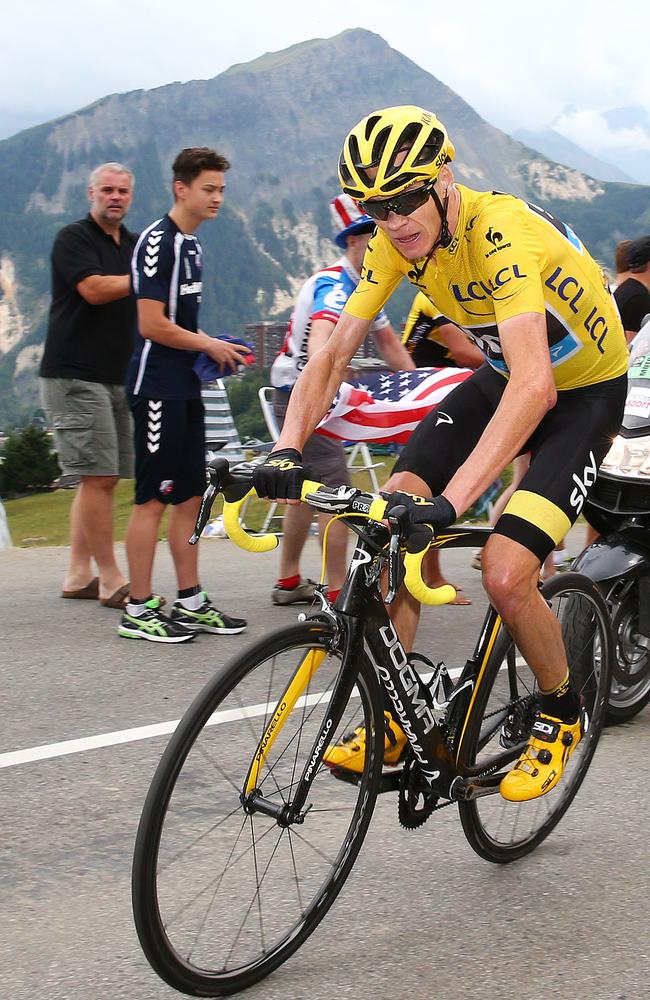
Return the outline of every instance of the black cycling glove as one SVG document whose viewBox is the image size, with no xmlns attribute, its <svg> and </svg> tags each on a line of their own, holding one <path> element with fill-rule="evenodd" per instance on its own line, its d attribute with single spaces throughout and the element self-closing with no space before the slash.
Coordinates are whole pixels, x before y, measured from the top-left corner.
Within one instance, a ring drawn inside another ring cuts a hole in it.
<svg viewBox="0 0 650 1000">
<path fill-rule="evenodd" d="M 272 500 L 280 499 L 300 499 L 302 485 L 306 475 L 303 467 L 301 454 L 296 449 L 287 448 L 271 452 L 263 464 L 256 467 L 253 473 L 253 483 L 255 490 L 260 497 L 266 497 Z"/>
<path fill-rule="evenodd" d="M 385 516 L 389 518 L 395 518 L 399 523 L 405 538 L 407 551 L 412 552 L 422 551 L 430 542 L 439 529 L 446 528 L 456 520 L 457 514 L 452 504 L 443 495 L 433 498 L 422 498 L 398 491 L 390 494 L 383 494 L 389 500 Z"/>
</svg>

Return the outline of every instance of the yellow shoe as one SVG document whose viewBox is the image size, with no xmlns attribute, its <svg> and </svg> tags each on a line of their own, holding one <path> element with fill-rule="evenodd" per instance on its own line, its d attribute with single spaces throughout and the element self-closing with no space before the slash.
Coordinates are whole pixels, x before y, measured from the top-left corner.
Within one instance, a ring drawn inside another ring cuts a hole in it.
<svg viewBox="0 0 650 1000">
<path fill-rule="evenodd" d="M 354 732 L 343 737 L 339 743 L 328 748 L 323 755 L 323 761 L 327 766 L 339 768 L 357 773 L 362 773 L 365 759 L 366 737 L 365 727 L 359 727 Z M 389 712 L 384 712 L 385 737 L 384 746 L 384 764 L 396 765 L 400 759 L 407 743 L 407 737 L 401 728 L 392 718 Z"/>
<path fill-rule="evenodd" d="M 580 718 L 573 725 L 544 714 L 537 713 L 526 748 L 513 768 L 500 782 L 500 792 L 503 798 L 510 801 L 527 801 L 538 797 L 552 790 L 561 778 L 566 763 L 582 737 L 583 732 Z"/>
</svg>

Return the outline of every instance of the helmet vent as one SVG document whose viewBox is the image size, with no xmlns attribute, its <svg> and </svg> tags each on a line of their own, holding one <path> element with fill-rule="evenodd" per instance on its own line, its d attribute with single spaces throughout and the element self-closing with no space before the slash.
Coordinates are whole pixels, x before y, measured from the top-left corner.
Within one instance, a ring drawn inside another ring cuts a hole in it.
<svg viewBox="0 0 650 1000">
<path fill-rule="evenodd" d="M 391 128 L 388 126 L 381 130 L 377 136 L 373 145 L 371 163 L 367 166 L 377 167 L 379 166 L 388 140 L 391 133 Z"/>
<path fill-rule="evenodd" d="M 403 130 L 397 142 L 395 143 L 394 148 L 385 172 L 387 178 L 400 169 L 409 151 L 416 141 L 422 129 L 420 123 L 409 123 Z"/>
<path fill-rule="evenodd" d="M 400 190 L 419 179 L 413 172 L 409 171 L 408 173 L 400 173 L 385 181 L 381 189 L 388 194 L 396 190 Z M 424 175 L 422 179 L 427 179 Z"/>
<path fill-rule="evenodd" d="M 341 178 L 345 184 L 349 184 L 353 183 L 353 179 L 352 175 L 345 162 L 345 157 L 343 152 L 340 157 L 339 166 L 339 171 Z"/>
<path fill-rule="evenodd" d="M 444 135 L 440 130 L 434 128 L 431 133 L 427 141 L 418 154 L 413 163 L 415 167 L 432 163 L 440 151 L 444 141 Z"/>
<path fill-rule="evenodd" d="M 366 122 L 365 133 L 365 138 L 368 142 L 373 131 L 376 126 L 381 120 L 381 116 L 375 115 L 369 117 Z"/>
</svg>

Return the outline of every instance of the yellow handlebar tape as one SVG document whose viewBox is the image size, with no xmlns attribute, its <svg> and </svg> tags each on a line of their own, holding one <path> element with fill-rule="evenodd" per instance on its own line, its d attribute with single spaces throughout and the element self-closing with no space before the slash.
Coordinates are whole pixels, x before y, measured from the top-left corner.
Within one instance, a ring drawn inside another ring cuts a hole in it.
<svg viewBox="0 0 650 1000">
<path fill-rule="evenodd" d="M 421 574 L 421 566 L 426 550 L 416 554 L 406 553 L 405 560 L 405 585 L 414 598 L 421 603 L 431 605 L 440 605 L 452 602 L 456 596 L 456 590 L 450 585 L 446 584 L 437 588 L 431 588 L 426 585 Z M 224 527 L 229 538 L 242 549 L 253 552 L 264 552 L 273 550 L 279 543 L 278 536 L 271 534 L 260 536 L 251 536 L 242 527 L 239 521 L 239 512 L 246 500 L 256 493 L 251 489 L 247 495 L 238 502 L 224 502 L 223 513 Z M 384 518 L 388 501 L 381 497 L 376 497 L 371 504 L 368 516 L 371 520 L 381 522 Z M 316 493 L 323 484 L 313 481 L 305 480 L 300 491 L 303 502 L 308 494 Z"/>
<path fill-rule="evenodd" d="M 267 552 L 276 548 L 280 542 L 278 536 L 271 534 L 260 536 L 249 535 L 242 527 L 239 521 L 239 512 L 246 500 L 252 495 L 256 495 L 252 488 L 247 495 L 239 501 L 231 503 L 224 501 L 223 514 L 224 528 L 229 538 L 242 549 L 252 552 Z"/>
<path fill-rule="evenodd" d="M 454 587 L 448 584 L 435 588 L 428 587 L 422 577 L 421 564 L 427 550 L 416 553 L 406 553 L 404 562 L 405 566 L 405 585 L 414 598 L 423 604 L 432 605 L 440 605 L 452 602 L 456 597 L 456 591 Z"/>
<path fill-rule="evenodd" d="M 323 484 L 315 481 L 305 480 L 302 485 L 301 490 L 301 500 L 304 502 L 308 494 L 315 493 L 323 486 Z"/>
</svg>

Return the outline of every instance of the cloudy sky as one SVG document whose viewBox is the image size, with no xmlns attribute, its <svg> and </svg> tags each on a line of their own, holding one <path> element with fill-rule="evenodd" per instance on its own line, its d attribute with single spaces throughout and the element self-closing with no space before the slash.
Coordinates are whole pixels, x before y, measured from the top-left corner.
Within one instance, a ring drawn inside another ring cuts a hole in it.
<svg viewBox="0 0 650 1000">
<path fill-rule="evenodd" d="M 650 114 L 650 4 L 633 0 L 570 0 L 564 3 L 531 3 L 524 0 L 502 0 L 496 5 L 480 0 L 458 0 L 452 5 L 423 0 L 373 0 L 353 11 L 345 4 L 311 4 L 301 0 L 247 0 L 243 3 L 190 0 L 183 4 L 166 0 L 116 0 L 101 5 L 88 0 L 20 0 L 3 20 L 0 42 L 0 138 L 81 107 L 108 94 L 215 76 L 230 66 L 311 38 L 332 36 L 347 28 L 364 27 L 379 34 L 391 45 L 452 88 L 490 122 L 511 133 L 519 128 L 537 129 L 554 121 L 577 143 L 614 156 L 622 141 L 650 149 L 650 136 L 634 125 L 623 135 L 611 131 L 601 115 L 602 111 L 639 104 Z"/>
</svg>

